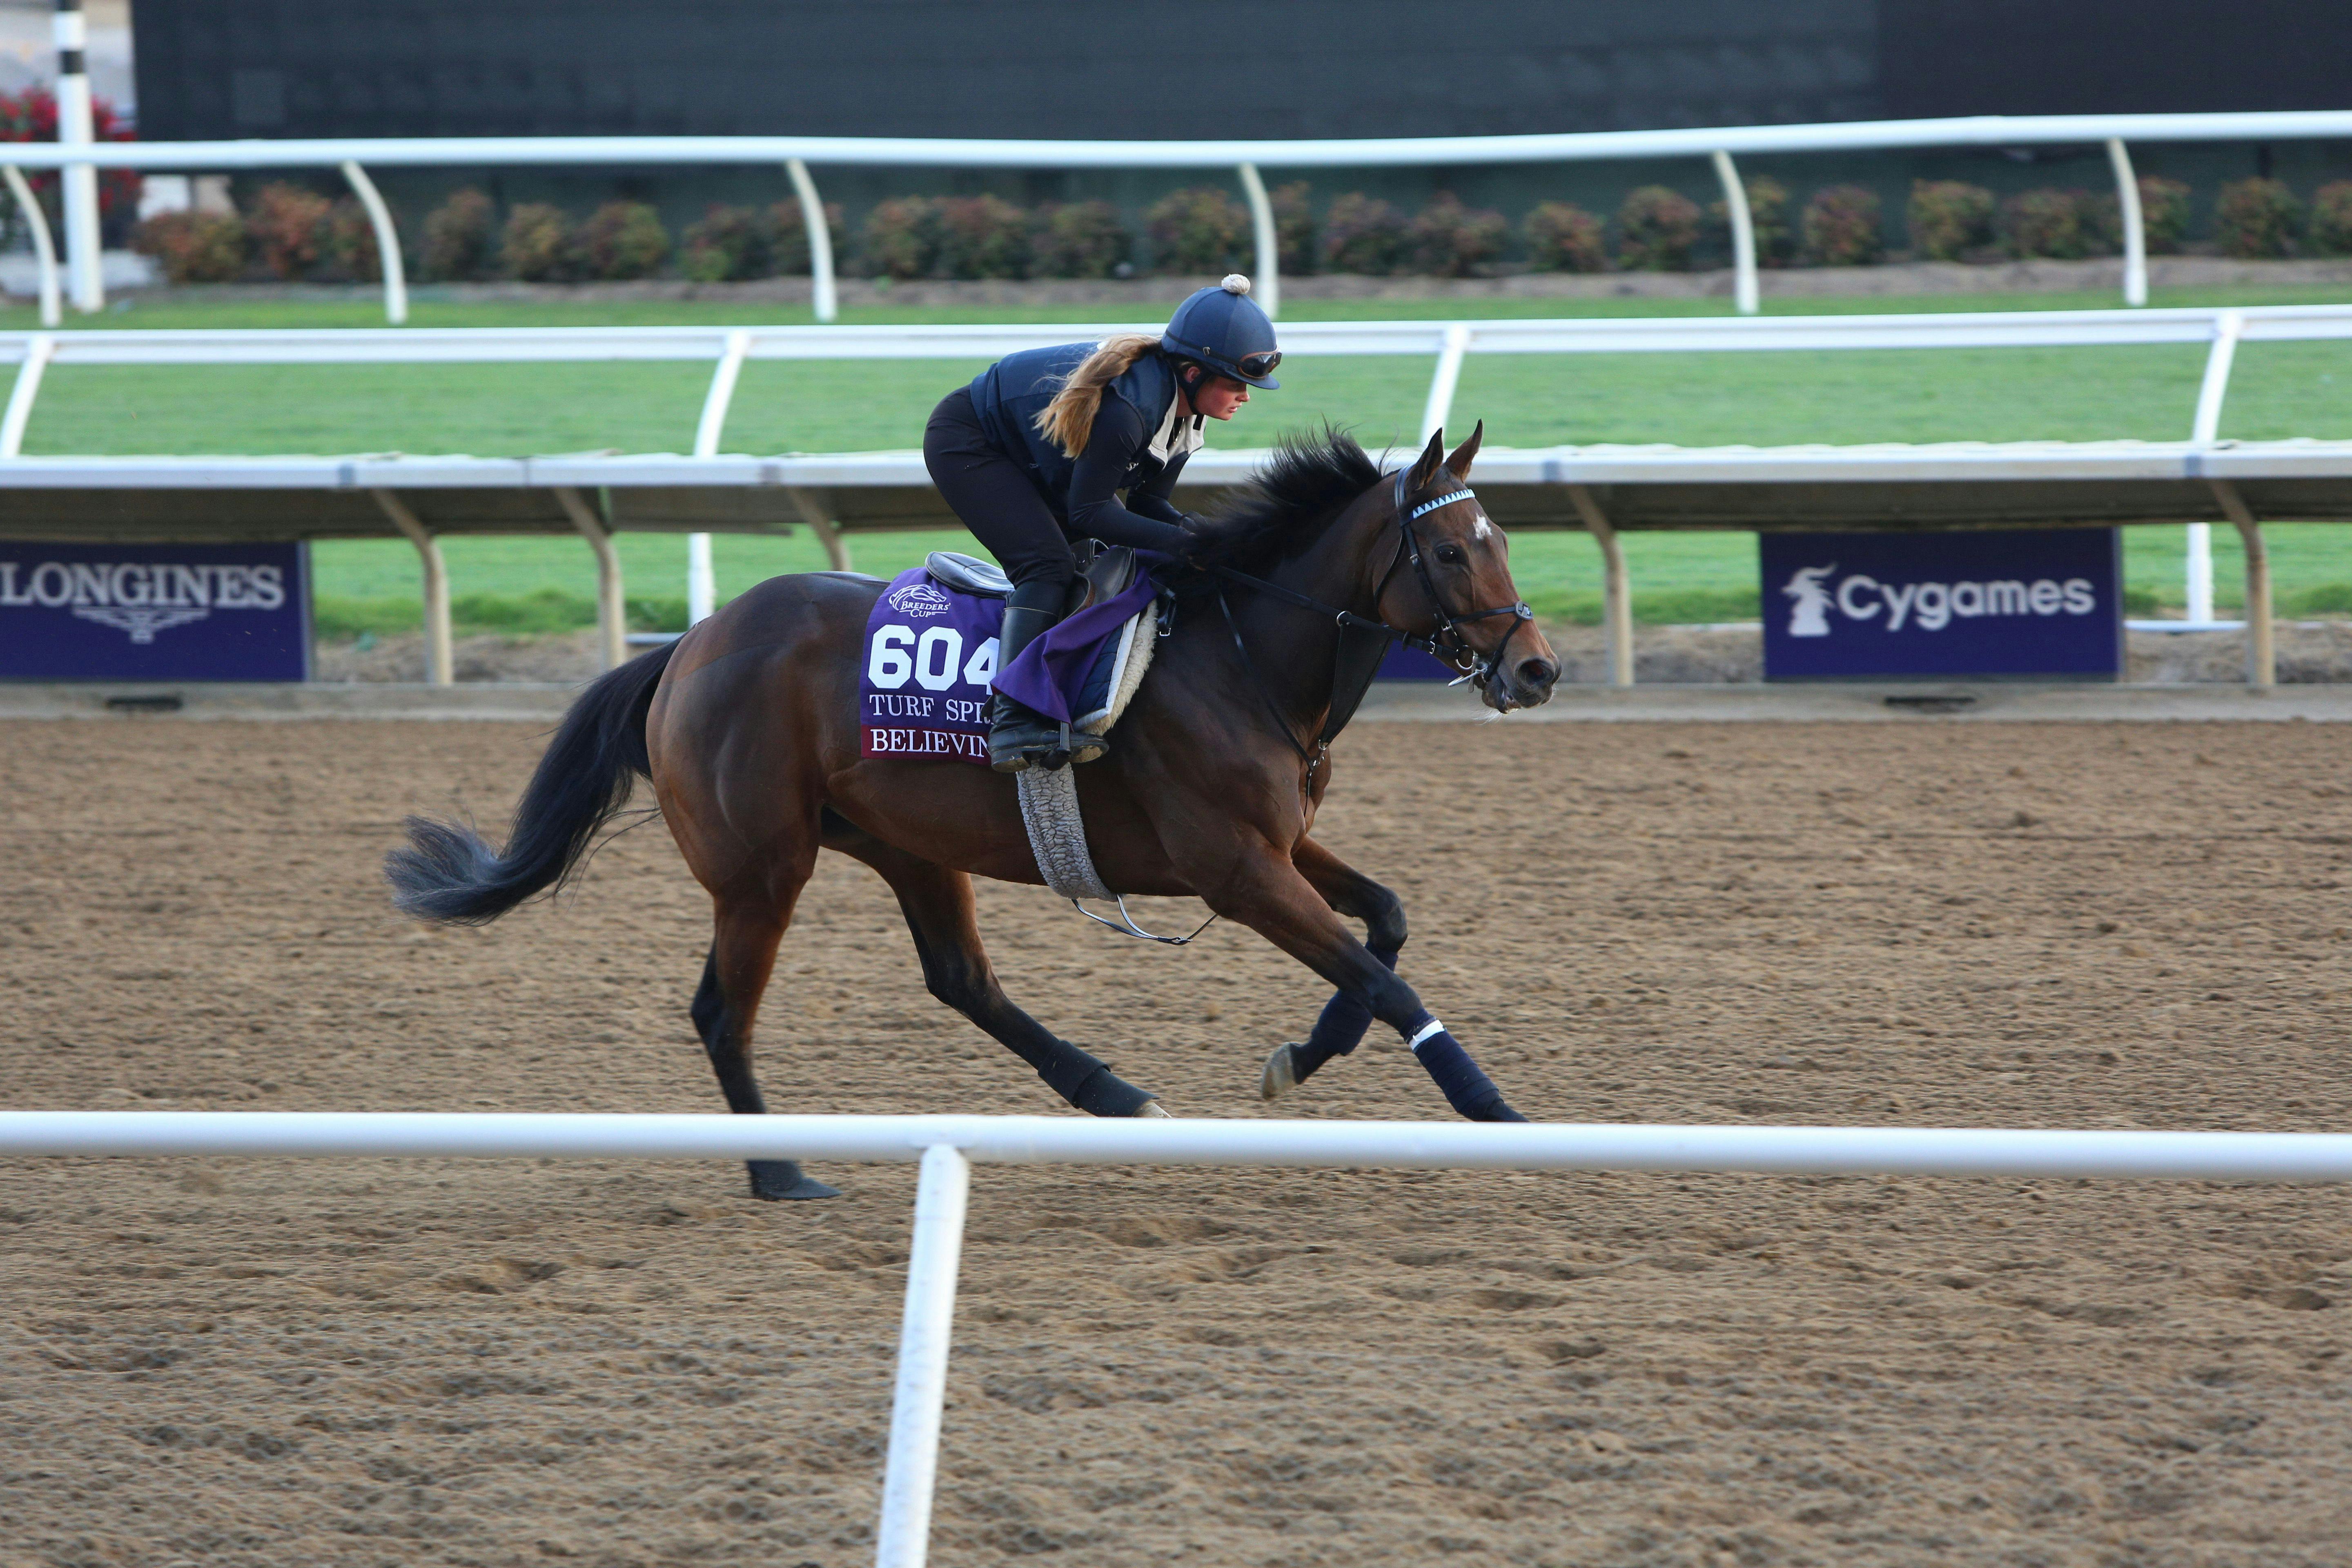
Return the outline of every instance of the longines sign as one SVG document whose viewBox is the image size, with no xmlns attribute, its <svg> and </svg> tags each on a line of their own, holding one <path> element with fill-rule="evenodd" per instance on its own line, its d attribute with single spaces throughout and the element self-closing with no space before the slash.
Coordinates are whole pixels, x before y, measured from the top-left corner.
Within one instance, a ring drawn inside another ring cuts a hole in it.
<svg viewBox="0 0 2352 1568">
<path fill-rule="evenodd" d="M 1766 533 L 1759 536 L 1767 679 L 1988 676 L 2116 679 L 2123 669 L 2120 531 L 2109 528 L 1894 533 Z"/>
<path fill-rule="evenodd" d="M 302 545 L 89 545 L 0 541 L 0 679 L 299 681 L 310 676 L 308 552 Z"/>
</svg>

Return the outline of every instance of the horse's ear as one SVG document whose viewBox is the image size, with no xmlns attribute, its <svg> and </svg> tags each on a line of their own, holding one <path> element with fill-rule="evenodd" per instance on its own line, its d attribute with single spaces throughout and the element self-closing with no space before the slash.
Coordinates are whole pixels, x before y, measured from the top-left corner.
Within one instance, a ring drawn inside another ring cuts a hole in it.
<svg viewBox="0 0 2352 1568">
<path fill-rule="evenodd" d="M 1474 428 L 1473 434 L 1445 459 L 1445 466 L 1454 476 L 1457 480 L 1467 482 L 1471 466 L 1481 446 L 1483 435 L 1483 419 Z"/>
<path fill-rule="evenodd" d="M 1434 477 L 1444 461 L 1443 429 L 1434 433 L 1410 471 L 1406 488 L 1408 493 L 1425 488 Z"/>
</svg>

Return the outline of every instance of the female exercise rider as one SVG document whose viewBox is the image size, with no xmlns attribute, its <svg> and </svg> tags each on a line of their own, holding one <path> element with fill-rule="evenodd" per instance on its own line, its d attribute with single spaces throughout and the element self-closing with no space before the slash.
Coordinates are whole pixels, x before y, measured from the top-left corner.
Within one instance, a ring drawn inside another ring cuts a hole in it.
<svg viewBox="0 0 2352 1568">
<path fill-rule="evenodd" d="M 1183 301 L 1159 339 L 1138 334 L 1029 351 L 1008 356 L 940 402 L 928 423 L 923 445 L 927 467 L 943 498 L 1003 566 L 1014 585 L 1002 624 L 999 669 L 1060 617 L 1076 568 L 1070 540 L 1089 538 L 1181 555 L 1192 540 L 1169 496 L 1190 454 L 1202 446 L 1204 418 L 1229 419 L 1252 388 L 1275 389 L 1272 373 L 1281 359 L 1271 321 L 1248 295 L 1249 280 L 1236 274 Z M 1052 760 L 1060 750 L 1060 725 L 999 693 L 995 694 L 989 743 L 992 767 L 1013 773 Z"/>
</svg>

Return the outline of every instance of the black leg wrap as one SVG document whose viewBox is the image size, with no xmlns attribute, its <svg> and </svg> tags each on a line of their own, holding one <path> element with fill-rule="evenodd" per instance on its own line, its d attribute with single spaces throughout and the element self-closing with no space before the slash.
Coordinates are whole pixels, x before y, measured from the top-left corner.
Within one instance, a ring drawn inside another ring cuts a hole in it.
<svg viewBox="0 0 2352 1568">
<path fill-rule="evenodd" d="M 1368 1005 L 1348 992 L 1339 992 L 1326 1004 L 1307 1041 L 1290 1046 L 1296 1080 L 1302 1082 L 1332 1058 L 1351 1053 L 1363 1039 L 1374 1015 Z M 1368 950 L 1390 970 L 1395 969 L 1399 952 L 1374 947 Z"/>
<path fill-rule="evenodd" d="M 747 1163 L 752 1197 L 764 1200 L 802 1201 L 839 1196 L 839 1191 L 805 1174 L 795 1161 L 753 1161 Z"/>
<path fill-rule="evenodd" d="M 1097 1063 L 1066 1098 L 1077 1109 L 1096 1117 L 1122 1118 L 1135 1116 L 1143 1105 L 1157 1098 L 1118 1078 L 1107 1064 Z"/>
<path fill-rule="evenodd" d="M 1075 1108 L 1097 1117 L 1130 1117 L 1156 1097 L 1120 1079 L 1108 1065 L 1068 1042 L 1058 1042 L 1060 1047 L 1050 1060 L 1036 1069 L 1041 1079 Z"/>
<path fill-rule="evenodd" d="M 1440 1029 L 1414 1047 L 1416 1057 L 1458 1113 L 1469 1120 L 1484 1121 L 1523 1121 L 1527 1120 L 1506 1103 L 1498 1089 L 1448 1032 Z"/>
</svg>

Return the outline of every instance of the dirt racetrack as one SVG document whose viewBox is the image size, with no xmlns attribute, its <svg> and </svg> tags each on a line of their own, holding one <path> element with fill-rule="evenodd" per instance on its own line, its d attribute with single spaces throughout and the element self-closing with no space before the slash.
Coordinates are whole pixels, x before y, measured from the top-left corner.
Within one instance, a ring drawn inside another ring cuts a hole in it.
<svg viewBox="0 0 2352 1568">
<path fill-rule="evenodd" d="M 980 1168 L 974 1180 L 933 1556 L 940 1564 L 1307 1563 L 2328 1565 L 2352 1561 L 2352 1192 L 2319 1187 Z M 2352 730 L 2303 724 L 1997 725 L 1927 720 L 1888 725 L 1360 725 L 1347 737 L 1319 837 L 1402 892 L 1413 921 L 1403 969 L 1524 1110 L 1542 1119 L 2344 1130 L 2350 1104 L 2344 1019 L 2352 985 Z M 755 1205 L 735 1168 L 696 1164 L 0 1162 L 0 1565 L 857 1564 L 869 1560 L 912 1184 L 909 1167 L 830 1167 L 838 1202 Z M 719 1101 L 683 1013 L 705 940 L 704 905 L 657 824 L 607 848 L 580 892 L 478 932 L 424 933 L 389 911 L 376 873 L 401 812 L 456 808 L 500 822 L 541 742 L 518 724 L 132 721 L 0 724 L 0 1102 L 14 1107 L 716 1110 Z M 1253 1117 L 1261 1057 L 1311 1019 L 1321 988 L 1251 934 L 1221 926 L 1189 952 L 1151 951 L 1084 925 L 1039 889 L 982 889 L 983 919 L 1013 995 L 1191 1115 Z M 929 1000 L 879 883 L 828 857 L 784 950 L 762 1037 L 771 1103 L 812 1110 L 1044 1111 L 1056 1102 L 1014 1059 Z M 1296 1115 L 1436 1118 L 1444 1106 L 1393 1039 L 1375 1039 L 1283 1107 Z"/>
</svg>

